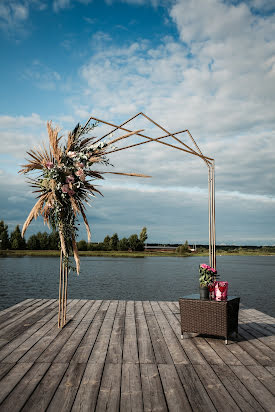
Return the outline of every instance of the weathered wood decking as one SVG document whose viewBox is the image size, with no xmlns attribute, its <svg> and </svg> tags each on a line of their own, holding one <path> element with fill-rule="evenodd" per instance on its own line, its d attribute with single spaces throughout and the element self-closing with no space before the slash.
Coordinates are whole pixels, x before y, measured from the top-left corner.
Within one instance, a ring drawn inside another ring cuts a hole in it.
<svg viewBox="0 0 275 412">
<path fill-rule="evenodd" d="M 70 300 L 68 306 L 68 316 L 70 320 L 63 330 L 57 329 L 57 300 L 29 299 L 19 304 L 0 312 L 0 411 L 88 411 L 167 411 L 271 411 L 275 410 L 275 386 L 274 382 L 275 368 L 275 319 L 254 309 L 242 309 L 240 313 L 239 342 L 230 341 L 226 347 L 223 339 L 194 336 L 180 340 L 179 308 L 177 302 L 105 301 Z"/>
</svg>

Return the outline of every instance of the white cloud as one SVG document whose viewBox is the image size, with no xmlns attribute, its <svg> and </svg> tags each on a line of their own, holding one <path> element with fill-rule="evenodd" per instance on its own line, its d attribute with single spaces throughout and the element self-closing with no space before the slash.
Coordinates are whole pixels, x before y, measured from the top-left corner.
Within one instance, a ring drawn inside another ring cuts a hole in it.
<svg viewBox="0 0 275 412">
<path fill-rule="evenodd" d="M 6 31 L 12 29 L 16 29 L 20 28 L 22 23 L 28 18 L 29 12 L 28 8 L 28 4 L 20 4 L 20 2 L 16 1 L 3 0 L 0 5 L 0 28 Z"/>
<path fill-rule="evenodd" d="M 59 12 L 61 10 L 72 7 L 74 3 L 74 1 L 72 0 L 54 0 L 53 3 L 53 9 L 55 12 Z M 92 2 L 94 0 L 76 0 L 77 3 L 81 3 L 86 5 Z"/>
<path fill-rule="evenodd" d="M 17 33 L 24 35 L 27 33 L 26 22 L 28 20 L 30 13 L 30 9 L 33 8 L 42 11 L 47 8 L 47 4 L 42 0 L 23 0 L 25 1 L 17 0 L 1 0 L 0 7 L 0 28 L 5 32 L 10 35 Z"/>
<path fill-rule="evenodd" d="M 56 89 L 61 79 L 61 75 L 56 71 L 52 69 L 46 65 L 37 60 L 35 60 L 30 67 L 26 68 L 23 74 L 23 78 L 29 80 L 36 85 L 39 89 L 45 90 L 52 91 Z"/>
<path fill-rule="evenodd" d="M 275 86 L 274 77 L 275 33 L 274 16 L 254 15 L 245 2 L 236 6 L 216 0 L 198 1 L 177 0 L 169 11 L 177 27 L 181 41 L 166 37 L 158 47 L 154 47 L 146 40 L 126 46 L 105 48 L 97 51 L 81 69 L 80 73 L 85 83 L 85 94 L 81 98 L 81 104 L 92 108 L 89 112 L 105 120 L 117 119 L 117 123 L 142 110 L 170 131 L 175 131 L 189 128 L 205 154 L 216 159 L 217 171 L 217 188 L 241 192 L 251 196 L 258 195 L 262 196 L 274 193 L 272 178 L 275 157 L 274 148 L 274 100 Z M 163 178 L 173 185 L 183 176 L 187 176 L 189 184 L 202 187 L 206 171 L 198 163 L 198 159 L 162 148 L 150 146 L 152 151 L 147 150 L 141 155 L 140 149 L 129 152 L 123 152 L 123 164 L 130 167 L 139 161 L 134 159 L 135 155 L 142 159 L 142 171 L 156 176 L 155 185 Z M 120 164 L 121 152 L 114 156 L 114 164 Z M 148 132 L 148 125 L 144 121 L 141 127 Z M 161 161 L 155 155 L 163 151 Z"/>
</svg>

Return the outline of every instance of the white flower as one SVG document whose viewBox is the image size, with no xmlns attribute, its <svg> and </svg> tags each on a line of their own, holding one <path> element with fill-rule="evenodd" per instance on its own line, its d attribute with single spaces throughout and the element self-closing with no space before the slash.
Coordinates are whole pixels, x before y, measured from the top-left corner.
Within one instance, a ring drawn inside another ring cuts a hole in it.
<svg viewBox="0 0 275 412">
<path fill-rule="evenodd" d="M 71 158 L 75 157 L 76 156 L 76 152 L 72 151 L 68 151 L 67 156 Z"/>
</svg>

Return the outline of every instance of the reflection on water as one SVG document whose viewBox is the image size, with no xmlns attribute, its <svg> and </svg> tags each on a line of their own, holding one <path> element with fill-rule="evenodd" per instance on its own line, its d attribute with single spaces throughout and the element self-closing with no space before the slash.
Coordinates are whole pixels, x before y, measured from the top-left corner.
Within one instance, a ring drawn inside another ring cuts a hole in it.
<svg viewBox="0 0 275 412">
<path fill-rule="evenodd" d="M 82 257 L 80 277 L 71 272 L 69 282 L 69 298 L 94 299 L 156 300 L 176 300 L 181 296 L 193 293 L 198 293 L 198 267 L 200 263 L 207 262 L 207 257 L 190 257 L 186 258 L 166 257 L 128 258 L 88 257 Z M 59 259 L 55 257 L 27 257 L 0 257 L 0 278 L 1 282 L 0 297 L 0 310 L 15 304 L 27 298 L 58 298 L 59 268 Z M 240 296 L 244 305 L 255 308 L 275 317 L 274 293 L 275 285 L 274 271 L 275 263 L 275 256 L 222 256 L 217 258 L 217 267 L 221 279 L 229 281 L 229 294 Z"/>
</svg>

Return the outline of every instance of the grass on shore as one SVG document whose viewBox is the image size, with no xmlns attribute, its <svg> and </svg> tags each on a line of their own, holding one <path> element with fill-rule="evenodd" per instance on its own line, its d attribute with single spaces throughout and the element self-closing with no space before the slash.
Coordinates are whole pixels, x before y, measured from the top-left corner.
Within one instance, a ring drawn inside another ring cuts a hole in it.
<svg viewBox="0 0 275 412">
<path fill-rule="evenodd" d="M 208 251 L 192 253 L 188 253 L 183 255 L 180 255 L 174 252 L 166 251 L 165 252 L 157 251 L 152 252 L 150 251 L 135 252 L 121 251 L 79 251 L 79 256 L 120 257 L 179 257 L 208 256 Z M 13 257 L 22 256 L 35 256 L 39 257 L 48 256 L 59 256 L 60 253 L 59 250 L 0 250 L 0 256 L 15 256 Z M 236 249 L 238 250 L 227 252 L 229 251 L 217 250 L 217 256 L 234 256 L 238 255 L 243 256 L 260 256 L 275 255 L 275 252 L 270 252 L 266 250 L 252 250 Z"/>
</svg>

